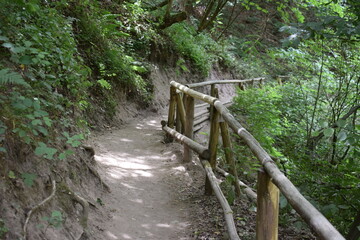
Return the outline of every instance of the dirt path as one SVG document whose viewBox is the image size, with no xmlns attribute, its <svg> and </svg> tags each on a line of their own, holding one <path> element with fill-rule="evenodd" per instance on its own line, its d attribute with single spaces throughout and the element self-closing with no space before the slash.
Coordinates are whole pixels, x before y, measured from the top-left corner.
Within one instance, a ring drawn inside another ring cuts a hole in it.
<svg viewBox="0 0 360 240">
<path fill-rule="evenodd" d="M 109 184 L 112 192 L 102 200 L 108 210 L 108 220 L 99 224 L 99 228 L 102 229 L 102 236 L 97 236 L 97 239 L 155 239 L 159 240 L 178 239 L 191 239 L 189 230 L 190 222 L 190 210 L 181 197 L 182 190 L 190 181 L 184 167 L 180 162 L 181 155 L 179 144 L 162 144 L 163 136 L 159 116 L 148 117 L 142 120 L 131 123 L 118 130 L 114 130 L 96 138 L 95 143 L 96 153 L 95 158 L 100 168 L 100 172 L 105 182 Z"/>
</svg>

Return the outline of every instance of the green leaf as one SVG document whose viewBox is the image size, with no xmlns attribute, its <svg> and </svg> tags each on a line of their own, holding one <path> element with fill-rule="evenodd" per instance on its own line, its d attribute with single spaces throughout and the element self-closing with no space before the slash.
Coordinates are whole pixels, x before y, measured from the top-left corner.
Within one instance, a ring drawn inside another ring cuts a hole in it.
<svg viewBox="0 0 360 240">
<path fill-rule="evenodd" d="M 48 136 L 49 134 L 47 129 L 41 126 L 39 126 L 38 125 L 37 130 L 43 134 L 43 135 Z"/>
<path fill-rule="evenodd" d="M 23 137 L 27 136 L 27 135 L 26 131 L 25 131 L 21 129 L 19 129 L 18 133 L 19 137 L 23 138 Z"/>
<path fill-rule="evenodd" d="M 355 137 L 351 136 L 350 135 L 347 139 L 347 143 L 350 145 L 355 145 L 356 141 L 357 142 Z"/>
<path fill-rule="evenodd" d="M 59 211 L 53 211 L 51 215 L 51 217 L 62 217 L 62 213 Z"/>
<path fill-rule="evenodd" d="M 281 194 L 280 201 L 280 207 L 281 209 L 285 208 L 288 204 L 288 202 L 286 198 L 282 195 Z"/>
<path fill-rule="evenodd" d="M 228 192 L 227 190 L 227 195 L 226 197 L 229 204 L 232 205 L 234 203 L 235 197 L 235 192 L 233 188 L 230 188 Z"/>
<path fill-rule="evenodd" d="M 24 43 L 25 47 L 29 48 L 32 44 L 33 46 L 33 43 L 29 41 L 24 41 Z"/>
<path fill-rule="evenodd" d="M 324 136 L 327 137 L 331 137 L 333 135 L 334 131 L 334 129 L 332 128 L 328 128 L 324 130 Z"/>
<path fill-rule="evenodd" d="M 0 87 L 1 85 L 10 84 L 14 84 L 21 85 L 26 87 L 30 87 L 31 86 L 27 83 L 25 81 L 22 76 L 19 73 L 15 72 L 14 72 L 10 69 L 6 68 L 1 70 L 0 71 Z"/>
<path fill-rule="evenodd" d="M 3 147 L 0 147 L 0 152 L 4 152 L 5 154 L 6 150 L 4 147 Z"/>
<path fill-rule="evenodd" d="M 105 80 L 103 79 L 99 79 L 101 80 L 97 80 L 97 81 L 102 88 L 109 90 L 111 89 L 111 84 Z"/>
<path fill-rule="evenodd" d="M 25 100 L 24 98 L 23 104 L 28 107 L 32 107 L 33 105 L 33 100 L 28 98 L 26 98 Z"/>
<path fill-rule="evenodd" d="M 49 127 L 53 126 L 52 125 L 52 120 L 50 118 L 46 117 L 43 118 L 45 124 Z"/>
<path fill-rule="evenodd" d="M 45 111 L 41 110 L 37 110 L 35 111 L 34 112 L 34 116 L 37 117 L 41 117 L 48 116 L 48 113 Z"/>
<path fill-rule="evenodd" d="M 26 6 L 25 5 L 27 11 L 33 13 L 34 13 L 40 10 L 40 9 L 39 5 L 38 5 L 34 3 L 27 3 Z"/>
<path fill-rule="evenodd" d="M 207 136 L 210 135 L 206 132 L 199 132 L 199 134 Z"/>
<path fill-rule="evenodd" d="M 336 123 L 338 127 L 344 127 L 346 124 L 346 120 L 343 120 L 341 119 L 336 122 Z"/>
<path fill-rule="evenodd" d="M 310 22 L 306 24 L 308 25 L 307 26 L 311 29 L 317 32 L 318 32 L 324 29 L 323 23 L 321 22 Z"/>
<path fill-rule="evenodd" d="M 344 131 L 340 131 L 337 137 L 338 139 L 338 141 L 342 141 L 346 140 L 347 136 L 346 132 Z"/>
<path fill-rule="evenodd" d="M 36 179 L 37 175 L 30 173 L 23 173 L 22 175 L 21 173 L 22 180 L 23 178 L 24 184 L 28 187 L 32 187 L 35 179 Z"/>
<path fill-rule="evenodd" d="M 230 184 L 233 184 L 231 183 L 235 182 L 235 177 L 232 175 L 230 174 L 226 176 L 226 182 Z"/>
<path fill-rule="evenodd" d="M 66 159 L 67 155 L 63 152 L 64 153 L 60 153 L 58 157 L 60 159 L 58 160 L 62 160 Z"/>
<path fill-rule="evenodd" d="M 314 131 L 314 133 L 313 131 L 311 135 L 314 137 L 318 136 L 320 133 L 319 131 Z"/>
<path fill-rule="evenodd" d="M 73 141 L 69 142 L 68 143 L 73 147 L 77 147 L 81 145 L 81 142 L 76 140 Z"/>
<path fill-rule="evenodd" d="M 2 46 L 6 48 L 7 48 L 12 51 L 14 49 L 14 45 L 11 43 L 3 43 Z"/>
<path fill-rule="evenodd" d="M 16 177 L 13 171 L 9 171 L 8 176 L 10 179 L 15 179 Z"/>
<path fill-rule="evenodd" d="M 40 110 L 41 106 L 40 108 L 40 103 L 38 99 L 35 98 L 34 100 L 35 100 L 33 103 L 33 105 L 35 109 L 36 110 Z M 39 117 L 38 115 L 37 117 Z"/>
<path fill-rule="evenodd" d="M 60 211 L 52 211 L 51 216 L 49 217 L 43 217 L 42 220 L 47 221 L 49 224 L 50 225 L 56 228 L 62 227 L 61 226 L 63 221 L 62 214 Z"/>
<path fill-rule="evenodd" d="M 135 66 L 131 66 L 131 69 L 139 73 L 146 73 L 148 71 L 145 67 L 141 66 L 139 66 L 133 65 Z"/>
<path fill-rule="evenodd" d="M 42 121 L 38 119 L 36 119 L 32 121 L 31 124 L 35 126 L 37 125 L 41 125 L 42 123 Z"/>
<path fill-rule="evenodd" d="M 0 41 L 8 41 L 9 39 L 8 38 L 4 36 L 0 36 Z"/>
<path fill-rule="evenodd" d="M 102 206 L 104 206 L 105 205 L 102 200 L 103 199 L 97 198 L 96 202 L 98 203 Z"/>
<path fill-rule="evenodd" d="M 54 154 L 57 152 L 57 149 L 49 147 L 44 143 L 42 142 L 38 142 L 39 146 L 35 149 L 35 154 L 38 156 L 42 156 L 48 159 L 53 159 Z"/>
<path fill-rule="evenodd" d="M 32 57 L 28 55 L 25 55 L 19 58 L 19 62 L 20 64 L 29 65 L 33 63 L 32 58 Z"/>
<path fill-rule="evenodd" d="M 324 120 L 321 120 L 320 123 L 319 123 L 322 128 L 327 128 L 328 126 L 328 122 Z"/>
</svg>

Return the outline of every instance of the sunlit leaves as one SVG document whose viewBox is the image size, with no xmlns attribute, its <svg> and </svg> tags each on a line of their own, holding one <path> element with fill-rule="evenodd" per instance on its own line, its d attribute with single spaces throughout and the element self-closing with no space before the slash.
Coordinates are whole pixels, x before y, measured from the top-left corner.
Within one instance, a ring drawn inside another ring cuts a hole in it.
<svg viewBox="0 0 360 240">
<path fill-rule="evenodd" d="M 331 137 L 333 134 L 335 130 L 332 128 L 328 128 L 324 130 L 324 136 L 327 137 Z"/>
</svg>

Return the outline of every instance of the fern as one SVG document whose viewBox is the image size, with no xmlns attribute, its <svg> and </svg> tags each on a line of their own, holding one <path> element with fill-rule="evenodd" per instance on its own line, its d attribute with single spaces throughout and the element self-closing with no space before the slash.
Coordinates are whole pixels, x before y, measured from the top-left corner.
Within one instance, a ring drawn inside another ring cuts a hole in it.
<svg viewBox="0 0 360 240">
<path fill-rule="evenodd" d="M 31 86 L 27 83 L 25 81 L 21 75 L 19 73 L 15 72 L 8 68 L 7 68 L 0 70 L 0 86 L 8 84 L 15 84 L 27 87 L 29 87 Z"/>
</svg>

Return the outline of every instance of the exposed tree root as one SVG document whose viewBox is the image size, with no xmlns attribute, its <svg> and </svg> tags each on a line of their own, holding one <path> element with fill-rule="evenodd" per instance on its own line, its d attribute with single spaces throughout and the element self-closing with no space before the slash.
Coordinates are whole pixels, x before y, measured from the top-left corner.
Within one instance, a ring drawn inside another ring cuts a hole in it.
<svg viewBox="0 0 360 240">
<path fill-rule="evenodd" d="M 89 204 L 87 200 L 86 200 L 78 194 L 70 189 L 67 185 L 64 184 L 64 189 L 65 187 L 66 192 L 71 198 L 73 201 L 77 202 L 82 205 L 83 209 L 82 217 L 80 219 L 80 224 L 83 228 L 83 232 L 82 233 L 77 239 L 87 239 L 88 222 L 89 208 Z"/>
<path fill-rule="evenodd" d="M 38 210 L 38 209 L 49 201 L 55 196 L 56 190 L 56 181 L 54 180 L 52 180 L 52 192 L 49 197 L 48 197 L 38 204 L 33 207 L 27 214 L 27 217 L 24 224 L 23 229 L 23 235 L 25 240 L 27 239 L 27 227 L 30 219 L 33 213 Z"/>
<path fill-rule="evenodd" d="M 105 188 L 108 192 L 111 192 L 110 187 L 104 182 L 99 174 L 95 168 L 90 165 L 85 160 L 81 158 L 81 159 L 85 164 L 89 171 L 96 177 L 97 177 L 100 182 L 101 186 Z"/>
</svg>

